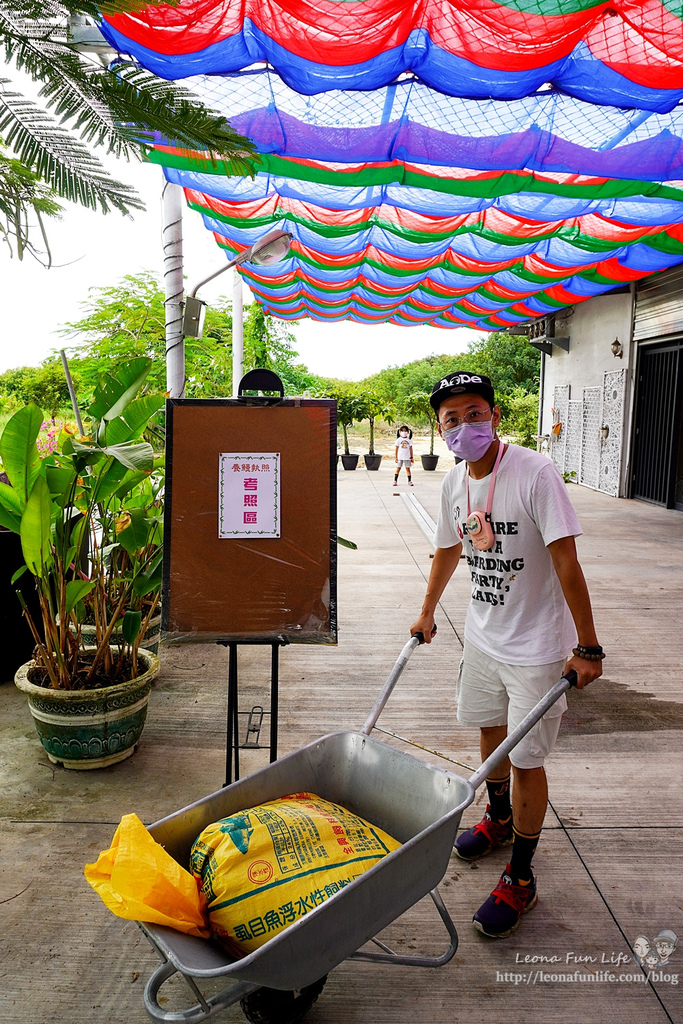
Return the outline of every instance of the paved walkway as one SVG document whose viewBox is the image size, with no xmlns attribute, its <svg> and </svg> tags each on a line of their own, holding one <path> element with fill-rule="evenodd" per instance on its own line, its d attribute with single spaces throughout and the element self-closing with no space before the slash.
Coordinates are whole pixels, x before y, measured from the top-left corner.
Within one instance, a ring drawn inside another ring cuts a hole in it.
<svg viewBox="0 0 683 1024">
<path fill-rule="evenodd" d="M 437 971 L 346 963 L 333 972 L 317 1005 L 306 1018 L 309 1024 L 433 1022 L 437 1024 L 541 1021 L 640 1024 L 683 1022 L 683 986 L 667 982 L 542 981 L 536 973 L 636 974 L 634 964 L 623 961 L 635 936 L 671 928 L 682 940 L 664 974 L 683 977 L 683 850 L 681 646 L 683 516 L 640 503 L 618 501 L 570 484 L 569 490 L 586 533 L 578 545 L 593 598 L 600 640 L 609 653 L 604 678 L 582 694 L 573 693 L 557 749 L 548 765 L 552 801 L 535 864 L 539 879 L 540 903 L 509 941 L 488 941 L 470 926 L 471 914 L 494 885 L 504 863 L 504 851 L 472 866 L 453 858 L 441 890 L 460 932 L 460 949 L 451 964 Z M 223 780 L 227 655 L 223 648 L 205 646 L 170 649 L 153 692 L 143 741 L 135 757 L 106 771 L 81 774 L 50 766 L 37 741 L 23 697 L 10 683 L 0 687 L 0 1007 L 4 1024 L 143 1024 L 142 987 L 157 960 L 136 926 L 112 917 L 83 880 L 82 865 L 107 846 L 121 814 L 134 810 L 148 823 L 218 788 Z M 339 473 L 340 534 L 358 542 L 358 551 L 339 548 L 340 641 L 338 648 L 290 647 L 282 653 L 280 748 L 283 754 L 330 730 L 360 727 L 405 638 L 422 598 L 431 548 L 392 486 L 387 466 L 378 472 Z M 386 741 L 463 775 L 478 762 L 477 735 L 455 723 L 452 691 L 469 588 L 465 571 L 458 571 L 443 601 L 436 643 L 416 652 L 379 723 Z M 430 900 L 390 928 L 388 941 L 403 949 L 433 951 L 443 944 Z M 243 707 L 266 700 L 267 655 L 246 649 L 240 659 Z M 414 493 L 435 518 L 441 474 L 416 469 Z M 468 827 L 482 815 L 482 791 L 463 821 Z M 235 1006 L 216 1019 L 236 1023 L 244 1019 Z M 259 751 L 242 759 L 246 771 L 264 761 Z M 405 739 L 444 754 L 444 758 L 405 743 Z M 178 1006 L 188 1003 L 181 989 Z"/>
</svg>

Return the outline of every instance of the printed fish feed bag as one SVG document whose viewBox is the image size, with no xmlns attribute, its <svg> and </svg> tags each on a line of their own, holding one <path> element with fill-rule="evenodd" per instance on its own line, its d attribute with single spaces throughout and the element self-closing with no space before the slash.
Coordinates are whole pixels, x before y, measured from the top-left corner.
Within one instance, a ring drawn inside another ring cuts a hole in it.
<svg viewBox="0 0 683 1024">
<path fill-rule="evenodd" d="M 196 839 L 191 852 L 190 869 L 201 885 L 201 894 L 205 897 L 212 934 L 232 953 L 242 955 L 253 951 L 335 895 L 401 844 L 360 817 L 312 793 L 298 793 L 242 811 L 209 825 Z"/>
</svg>

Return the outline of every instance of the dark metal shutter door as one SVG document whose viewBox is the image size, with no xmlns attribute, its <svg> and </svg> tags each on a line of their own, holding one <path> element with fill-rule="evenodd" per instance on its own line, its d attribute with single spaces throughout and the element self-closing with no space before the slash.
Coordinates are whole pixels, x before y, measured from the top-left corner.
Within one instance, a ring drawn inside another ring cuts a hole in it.
<svg viewBox="0 0 683 1024">
<path fill-rule="evenodd" d="M 634 455 L 633 496 L 667 506 L 670 498 L 672 460 L 675 438 L 673 428 L 680 354 L 680 349 L 677 344 L 668 348 L 651 350 L 640 348 Z"/>
</svg>

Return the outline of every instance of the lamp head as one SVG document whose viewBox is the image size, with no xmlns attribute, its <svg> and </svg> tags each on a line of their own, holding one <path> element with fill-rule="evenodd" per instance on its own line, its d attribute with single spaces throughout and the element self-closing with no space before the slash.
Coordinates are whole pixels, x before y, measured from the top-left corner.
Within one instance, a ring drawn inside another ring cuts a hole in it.
<svg viewBox="0 0 683 1024">
<path fill-rule="evenodd" d="M 258 266 L 269 266 L 278 262 L 286 256 L 289 250 L 292 237 L 291 233 L 280 230 L 271 231 L 262 239 L 253 245 L 244 262 L 254 263 Z"/>
</svg>

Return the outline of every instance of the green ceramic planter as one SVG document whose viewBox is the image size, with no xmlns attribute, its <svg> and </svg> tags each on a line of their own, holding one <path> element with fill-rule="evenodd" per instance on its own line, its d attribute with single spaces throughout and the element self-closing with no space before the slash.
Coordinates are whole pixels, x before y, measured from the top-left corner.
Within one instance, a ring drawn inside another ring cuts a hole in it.
<svg viewBox="0 0 683 1024">
<path fill-rule="evenodd" d="M 159 614 L 152 619 L 144 635 L 140 641 L 145 650 L 149 651 L 154 654 L 158 654 L 158 649 L 160 640 L 161 620 L 161 615 Z M 96 645 L 96 630 L 94 624 L 81 624 L 81 631 L 83 642 L 87 645 Z M 121 637 L 121 629 L 118 627 L 113 630 L 113 636 L 115 640 Z"/>
<path fill-rule="evenodd" d="M 161 669 L 159 658 L 151 652 L 139 649 L 138 658 L 144 671 L 136 679 L 109 687 L 90 690 L 54 690 L 35 685 L 27 679 L 34 662 L 22 665 L 15 675 L 15 685 L 27 695 L 36 730 L 49 759 L 54 763 L 61 763 L 66 768 L 86 770 L 105 767 L 117 763 L 132 755 L 144 727 L 151 685 Z"/>
</svg>

